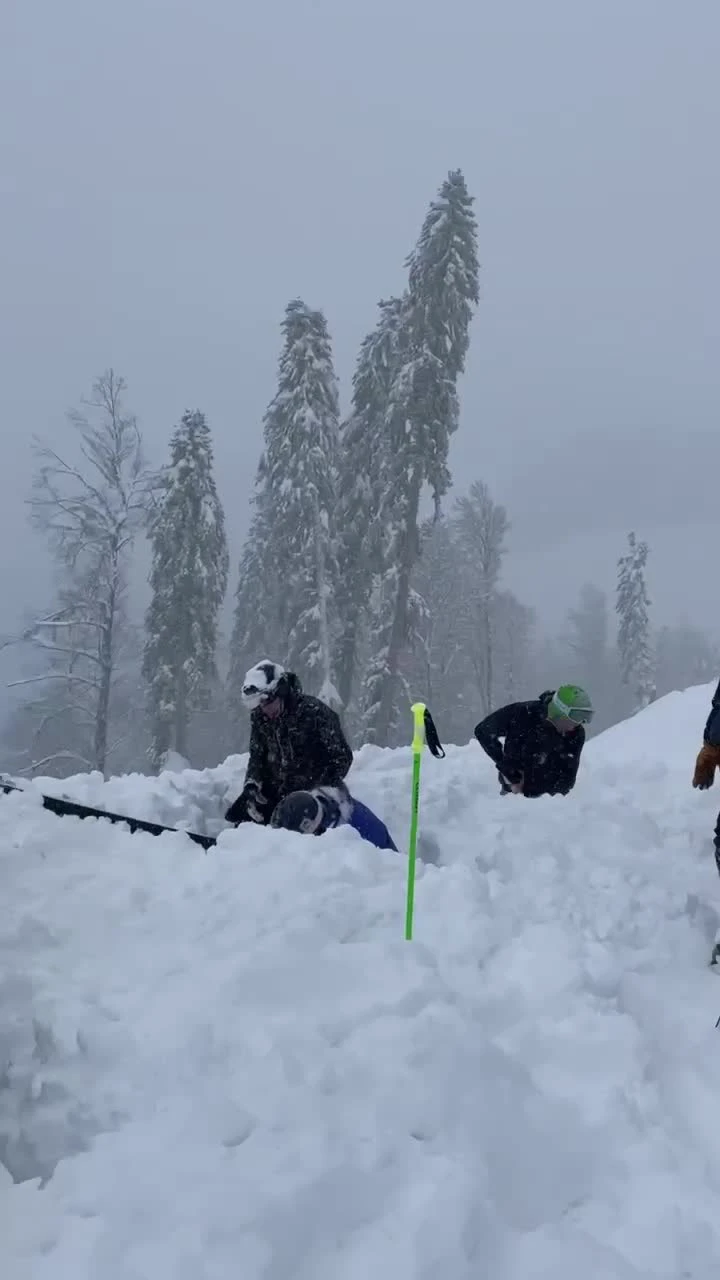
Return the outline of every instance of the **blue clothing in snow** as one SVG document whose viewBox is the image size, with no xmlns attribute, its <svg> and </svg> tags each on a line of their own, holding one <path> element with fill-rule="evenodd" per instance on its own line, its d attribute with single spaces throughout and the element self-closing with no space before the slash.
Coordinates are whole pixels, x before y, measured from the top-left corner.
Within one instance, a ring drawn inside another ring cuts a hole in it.
<svg viewBox="0 0 720 1280">
<path fill-rule="evenodd" d="M 387 828 L 380 818 L 364 804 L 352 797 L 352 811 L 347 824 L 352 826 L 362 838 L 368 841 L 380 849 L 398 851 Z"/>
<path fill-rule="evenodd" d="M 325 818 L 322 829 L 326 830 L 343 825 L 351 825 L 362 838 L 380 849 L 398 851 L 386 826 L 381 820 L 369 807 L 350 795 L 345 787 L 339 788 L 322 787 L 314 789 L 313 793 L 320 801 L 323 807 Z"/>
</svg>

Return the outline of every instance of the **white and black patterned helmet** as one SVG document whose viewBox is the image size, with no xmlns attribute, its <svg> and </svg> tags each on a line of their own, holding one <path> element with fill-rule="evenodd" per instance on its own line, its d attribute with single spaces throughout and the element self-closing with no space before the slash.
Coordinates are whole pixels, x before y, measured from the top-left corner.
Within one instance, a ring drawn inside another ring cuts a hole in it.
<svg viewBox="0 0 720 1280">
<path fill-rule="evenodd" d="M 242 699 L 244 704 L 249 710 L 253 710 L 276 697 L 283 695 L 285 670 L 280 664 L 264 659 L 248 670 L 243 681 L 242 692 Z"/>
</svg>

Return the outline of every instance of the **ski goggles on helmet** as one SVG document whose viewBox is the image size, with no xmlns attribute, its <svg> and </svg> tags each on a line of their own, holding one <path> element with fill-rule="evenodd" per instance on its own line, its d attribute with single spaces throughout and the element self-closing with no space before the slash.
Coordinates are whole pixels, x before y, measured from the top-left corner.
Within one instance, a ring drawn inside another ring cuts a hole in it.
<svg viewBox="0 0 720 1280">
<path fill-rule="evenodd" d="M 242 699 L 243 703 L 249 710 L 253 710 L 270 701 L 276 697 L 276 693 L 274 689 L 260 688 L 252 684 L 242 686 Z"/>
<path fill-rule="evenodd" d="M 562 719 L 567 720 L 577 725 L 582 724 L 589 724 L 592 720 L 594 712 L 592 707 L 588 705 L 571 706 L 567 704 L 556 693 L 551 700 L 548 707 L 548 714 L 551 719 Z"/>
<path fill-rule="evenodd" d="M 284 669 L 277 664 L 267 661 L 263 661 L 252 668 L 246 673 L 241 693 L 243 703 L 251 711 L 272 701 L 281 694 Z"/>
</svg>

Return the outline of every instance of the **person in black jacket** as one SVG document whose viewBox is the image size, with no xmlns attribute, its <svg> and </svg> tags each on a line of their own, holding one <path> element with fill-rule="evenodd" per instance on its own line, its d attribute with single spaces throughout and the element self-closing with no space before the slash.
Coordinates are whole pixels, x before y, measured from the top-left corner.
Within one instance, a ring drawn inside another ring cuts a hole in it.
<svg viewBox="0 0 720 1280">
<path fill-rule="evenodd" d="M 564 685 L 554 691 L 547 691 L 534 700 L 509 704 L 493 712 L 476 726 L 474 734 L 480 744 L 496 765 L 502 793 L 514 792 L 532 798 L 547 794 L 568 794 L 575 785 L 580 759 L 586 736 L 584 726 L 592 720 L 593 710 L 590 698 L 580 686 Z"/>
<path fill-rule="evenodd" d="M 703 736 L 703 744 L 697 756 L 693 780 L 693 786 L 702 790 L 709 789 L 714 783 L 715 768 L 720 767 L 720 681 L 713 697 Z M 720 812 L 715 827 L 714 839 L 715 859 L 718 871 L 720 875 Z"/>
<path fill-rule="evenodd" d="M 345 737 L 338 715 L 320 699 L 303 693 L 301 683 L 295 673 L 287 671 L 278 663 L 262 660 L 246 674 L 242 689 L 242 700 L 251 712 L 251 730 L 248 765 L 242 792 L 225 813 L 225 820 L 234 824 L 249 821 L 268 825 L 279 800 L 296 791 L 307 791 L 319 786 L 338 786 L 349 771 L 353 760 L 352 751 Z"/>
</svg>

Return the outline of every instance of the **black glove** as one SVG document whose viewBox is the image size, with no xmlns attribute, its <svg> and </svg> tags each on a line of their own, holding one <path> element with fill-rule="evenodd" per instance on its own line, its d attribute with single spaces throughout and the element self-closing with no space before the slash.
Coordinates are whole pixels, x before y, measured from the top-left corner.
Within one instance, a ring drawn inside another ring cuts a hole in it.
<svg viewBox="0 0 720 1280">
<path fill-rule="evenodd" d="M 513 766 L 511 762 L 507 762 L 503 761 L 498 770 L 510 786 L 517 786 L 523 782 L 523 772 L 518 768 Z"/>
<path fill-rule="evenodd" d="M 251 781 L 245 785 L 240 795 L 229 807 L 224 815 L 226 821 L 235 825 L 248 821 L 264 824 L 268 823 L 271 807 L 267 799 L 262 793 L 258 784 Z"/>
</svg>

